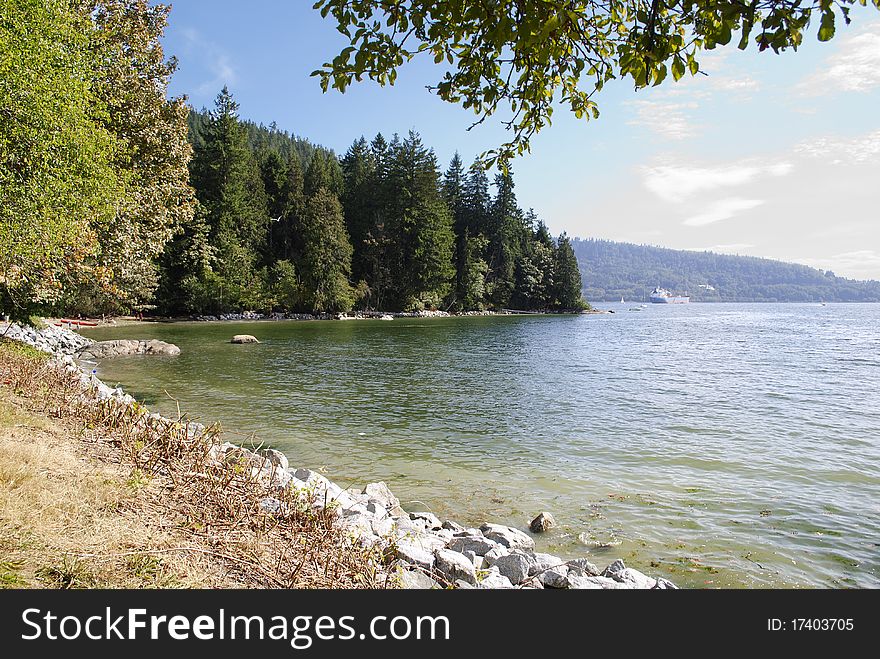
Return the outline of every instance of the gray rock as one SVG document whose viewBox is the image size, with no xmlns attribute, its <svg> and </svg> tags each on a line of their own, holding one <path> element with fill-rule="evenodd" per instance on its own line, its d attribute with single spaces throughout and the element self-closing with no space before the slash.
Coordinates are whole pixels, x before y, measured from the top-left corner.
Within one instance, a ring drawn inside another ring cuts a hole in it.
<svg viewBox="0 0 880 659">
<path fill-rule="evenodd" d="M 386 537 L 391 535 L 395 528 L 395 522 L 391 517 L 387 517 L 381 520 L 375 519 L 371 522 L 372 529 L 375 534 L 380 537 Z"/>
<path fill-rule="evenodd" d="M 476 579 L 475 567 L 472 562 L 468 560 L 460 553 L 447 549 L 437 549 L 434 554 L 435 560 L 435 567 L 438 573 L 449 583 L 454 583 L 461 580 L 473 585 L 477 584 Z"/>
<path fill-rule="evenodd" d="M 362 493 L 373 499 L 378 501 L 388 510 L 395 508 L 399 508 L 401 502 L 393 494 L 388 487 L 386 483 L 380 482 L 368 484 L 364 489 Z"/>
<path fill-rule="evenodd" d="M 417 566 L 426 570 L 430 570 L 435 562 L 435 558 L 432 553 L 415 544 L 404 541 L 398 541 L 395 550 L 395 556 L 405 563 Z"/>
<path fill-rule="evenodd" d="M 484 536 L 510 549 L 514 549 L 533 550 L 535 544 L 533 539 L 521 531 L 514 528 L 496 524 L 483 524 L 480 528 Z"/>
<path fill-rule="evenodd" d="M 621 559 L 617 559 L 606 567 L 604 571 L 601 574 L 601 576 L 606 577 L 611 577 L 615 573 L 627 568 L 624 563 Z"/>
<path fill-rule="evenodd" d="M 429 533 L 415 532 L 407 535 L 401 540 L 405 542 L 417 546 L 430 553 L 432 553 L 438 549 L 443 549 L 445 546 L 445 542 L 441 539 L 435 537 Z"/>
<path fill-rule="evenodd" d="M 531 555 L 530 576 L 534 576 L 539 573 L 550 568 L 562 565 L 564 565 L 565 561 L 558 557 L 548 554 L 539 552 Z"/>
<path fill-rule="evenodd" d="M 574 589 L 594 589 L 598 588 L 607 589 L 625 589 L 630 588 L 628 585 L 618 582 L 608 577 L 599 576 L 589 577 L 572 576 L 571 573 L 568 578 L 569 584 L 569 588 Z"/>
<path fill-rule="evenodd" d="M 236 344 L 257 344 L 261 342 L 255 337 L 251 335 L 242 335 L 236 335 L 231 338 L 231 343 Z"/>
<path fill-rule="evenodd" d="M 653 589 L 679 589 L 675 584 L 668 580 L 664 578 L 657 578 L 657 582 Z"/>
<path fill-rule="evenodd" d="M 289 461 L 285 454 L 275 449 L 265 448 L 267 449 L 259 449 L 256 454 L 262 457 L 269 461 L 272 465 L 281 467 L 286 470 L 289 468 Z"/>
<path fill-rule="evenodd" d="M 410 512 L 409 516 L 411 520 L 419 520 L 424 521 L 427 529 L 438 529 L 442 528 L 441 521 L 432 512 Z"/>
<path fill-rule="evenodd" d="M 462 553 L 468 551 L 472 551 L 477 555 L 484 556 L 492 550 L 500 546 L 497 542 L 481 536 L 467 536 L 453 537 L 447 545 L 449 549 Z"/>
<path fill-rule="evenodd" d="M 578 576 L 599 576 L 600 570 L 595 565 L 584 558 L 579 559 L 575 559 L 567 562 L 569 573 Z"/>
<path fill-rule="evenodd" d="M 455 522 L 450 520 L 445 520 L 442 524 L 442 528 L 448 530 L 452 531 L 453 533 L 458 532 L 464 531 L 464 527 L 463 527 Z"/>
<path fill-rule="evenodd" d="M 569 574 L 567 579 L 570 589 L 603 589 L 603 585 L 594 579 L 601 579 L 601 577 L 586 577 L 576 576 Z"/>
<path fill-rule="evenodd" d="M 559 566 L 550 568 L 539 573 L 537 577 L 541 584 L 546 588 L 562 589 L 569 588 L 568 569 L 564 564 Z"/>
<path fill-rule="evenodd" d="M 492 566 L 498 559 L 511 553 L 510 550 L 500 545 L 499 545 L 490 551 L 485 554 L 484 557 L 486 564 Z"/>
<path fill-rule="evenodd" d="M 632 568 L 625 568 L 611 574 L 611 578 L 618 582 L 629 586 L 636 589 L 652 589 L 657 585 L 657 580 L 647 576 L 640 572 Z"/>
<path fill-rule="evenodd" d="M 429 576 L 420 570 L 401 570 L 399 575 L 402 587 L 405 589 L 433 589 L 440 588 L 440 585 Z"/>
<path fill-rule="evenodd" d="M 509 589 L 514 588 L 514 586 L 509 579 L 501 574 L 496 570 L 491 570 L 479 581 L 479 587 L 482 589 Z"/>
<path fill-rule="evenodd" d="M 369 513 L 374 516 L 380 519 L 387 517 L 388 513 L 385 507 L 379 501 L 371 500 L 366 504 L 366 508 Z"/>
<path fill-rule="evenodd" d="M 459 579 L 455 581 L 454 586 L 458 589 L 473 589 L 476 587 L 467 581 Z"/>
<path fill-rule="evenodd" d="M 355 537 L 370 536 L 374 536 L 372 524 L 372 518 L 366 515 L 354 514 L 343 518 L 342 522 L 343 526 L 353 533 Z"/>
<path fill-rule="evenodd" d="M 180 349 L 178 346 L 158 340 L 147 340 L 143 346 L 143 354 L 150 355 L 164 355 L 175 356 L 180 354 Z"/>
<path fill-rule="evenodd" d="M 261 500 L 259 505 L 262 510 L 267 513 L 274 514 L 278 513 L 281 509 L 282 506 L 281 501 L 273 497 L 268 497 Z"/>
<path fill-rule="evenodd" d="M 452 532 L 454 537 L 477 536 L 482 536 L 483 534 L 480 529 L 472 528 L 462 528 L 461 530 Z"/>
<path fill-rule="evenodd" d="M 446 544 L 453 539 L 453 533 L 451 530 L 443 529 L 431 529 L 430 533 L 436 537 L 443 539 Z"/>
<path fill-rule="evenodd" d="M 493 566 L 499 570 L 500 574 L 508 578 L 514 585 L 518 585 L 527 579 L 529 575 L 529 569 L 531 562 L 529 558 L 520 553 L 516 552 L 499 558 L 494 562 Z"/>
<path fill-rule="evenodd" d="M 542 512 L 530 522 L 529 528 L 534 533 L 543 533 L 557 524 L 553 516 L 547 512 Z"/>
<path fill-rule="evenodd" d="M 121 339 L 116 340 L 97 342 L 82 348 L 77 355 L 81 359 L 104 359 L 122 356 L 139 355 L 162 355 L 175 356 L 180 354 L 179 346 L 156 340 L 148 340 Z"/>
</svg>

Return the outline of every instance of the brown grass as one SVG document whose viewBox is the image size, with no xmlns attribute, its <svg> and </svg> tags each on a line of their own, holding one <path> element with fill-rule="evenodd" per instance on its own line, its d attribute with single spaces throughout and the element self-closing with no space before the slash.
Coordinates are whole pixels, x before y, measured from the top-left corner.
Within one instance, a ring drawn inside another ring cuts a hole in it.
<svg viewBox="0 0 880 659">
<path fill-rule="evenodd" d="M 213 427 L 193 438 L 191 425 L 181 419 L 171 424 L 151 419 L 143 406 L 95 402 L 72 375 L 52 366 L 42 354 L 14 342 L 0 342 L 0 587 L 118 588 L 168 587 L 370 588 L 394 585 L 380 568 L 382 557 L 372 550 L 360 548 L 334 521 L 333 511 L 315 510 L 295 490 L 275 491 L 258 481 L 245 464 L 215 460 L 210 449 L 221 442 L 219 428 Z M 269 514 L 260 509 L 260 501 L 269 495 L 281 501 L 283 513 Z"/>
</svg>

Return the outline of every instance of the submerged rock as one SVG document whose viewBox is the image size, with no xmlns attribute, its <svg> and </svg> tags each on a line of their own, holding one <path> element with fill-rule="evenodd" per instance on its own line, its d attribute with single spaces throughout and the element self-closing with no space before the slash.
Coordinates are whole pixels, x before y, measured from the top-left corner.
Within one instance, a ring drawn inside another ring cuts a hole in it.
<svg viewBox="0 0 880 659">
<path fill-rule="evenodd" d="M 104 359 L 122 356 L 139 355 L 158 355 L 175 356 L 180 354 L 180 348 L 176 345 L 157 340 L 145 340 L 121 339 L 116 340 L 97 342 L 82 348 L 77 355 L 81 359 Z"/>
<path fill-rule="evenodd" d="M 557 524 L 553 516 L 547 512 L 542 512 L 530 522 L 529 528 L 534 533 L 543 533 Z"/>
<path fill-rule="evenodd" d="M 231 343 L 236 344 L 257 344 L 261 342 L 255 337 L 251 335 L 236 335 L 231 339 Z"/>
</svg>

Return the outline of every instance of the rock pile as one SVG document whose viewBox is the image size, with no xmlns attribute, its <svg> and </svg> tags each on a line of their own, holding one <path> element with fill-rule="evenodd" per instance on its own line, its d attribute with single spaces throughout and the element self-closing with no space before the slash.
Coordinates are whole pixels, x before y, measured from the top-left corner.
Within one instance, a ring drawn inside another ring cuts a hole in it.
<svg viewBox="0 0 880 659">
<path fill-rule="evenodd" d="M 0 337 L 4 336 L 10 339 L 18 340 L 44 352 L 71 356 L 95 342 L 67 329 L 51 325 L 41 329 L 36 329 L 32 327 L 19 325 L 15 323 L 0 323 Z"/>
</svg>

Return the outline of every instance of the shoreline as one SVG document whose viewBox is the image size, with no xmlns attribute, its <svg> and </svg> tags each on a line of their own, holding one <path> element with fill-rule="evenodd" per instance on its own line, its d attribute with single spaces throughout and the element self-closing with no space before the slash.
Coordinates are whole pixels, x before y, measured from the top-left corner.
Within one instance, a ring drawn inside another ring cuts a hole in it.
<svg viewBox="0 0 880 659">
<path fill-rule="evenodd" d="M 486 522 L 478 528 L 467 528 L 451 520 L 440 520 L 430 511 L 406 511 L 384 482 L 368 483 L 362 488 L 345 489 L 308 467 L 290 467 L 287 456 L 278 451 L 258 448 L 254 450 L 213 438 L 209 450 L 212 460 L 219 465 L 246 463 L 251 466 L 255 480 L 273 488 L 275 494 L 263 497 L 259 504 L 267 515 L 287 514 L 291 498 L 307 499 L 311 508 L 331 513 L 335 524 L 351 535 L 356 546 L 376 551 L 382 558 L 376 569 L 393 573 L 405 588 L 523 588 L 590 589 L 677 588 L 664 578 L 653 578 L 626 566 L 620 559 L 601 570 L 584 558 L 568 560 L 535 551 L 534 535 L 519 528 Z M 42 331 L 10 325 L 9 337 L 48 353 L 53 364 L 78 378 L 79 386 L 94 397 L 94 404 L 108 405 L 127 414 L 136 409 L 140 417 L 161 429 L 182 424 L 145 409 L 119 387 L 113 389 L 76 363 L 76 355 L 96 342 L 77 333 L 52 325 Z M 208 436 L 204 425 L 186 422 L 186 439 L 196 439 Z M 6 328 L 0 323 L 0 336 Z"/>
<path fill-rule="evenodd" d="M 262 314 L 249 312 L 213 315 L 171 316 L 151 316 L 140 318 L 128 315 L 103 318 L 90 317 L 73 319 L 51 318 L 44 319 L 47 323 L 73 330 L 87 330 L 108 327 L 118 327 L 145 324 L 206 323 L 260 322 L 302 322 L 325 321 L 378 320 L 490 317 L 600 315 L 614 313 L 612 310 L 594 309 L 579 311 L 572 310 L 556 311 L 521 311 L 509 310 L 500 312 L 492 311 L 449 312 L 437 311 L 407 312 L 365 312 L 329 314 Z M 0 319 L 0 326 L 6 324 Z"/>
</svg>

